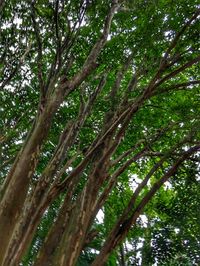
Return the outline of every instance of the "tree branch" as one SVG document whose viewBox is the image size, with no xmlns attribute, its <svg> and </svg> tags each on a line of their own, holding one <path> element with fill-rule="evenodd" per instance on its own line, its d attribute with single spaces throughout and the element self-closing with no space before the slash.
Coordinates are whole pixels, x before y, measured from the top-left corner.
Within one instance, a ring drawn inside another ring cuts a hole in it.
<svg viewBox="0 0 200 266">
<path fill-rule="evenodd" d="M 31 17 L 35 34 L 37 43 L 37 53 L 38 51 L 37 59 L 37 63 L 38 71 L 37 71 L 41 94 L 41 98 L 44 98 L 45 96 L 45 89 L 43 73 L 43 64 L 42 60 L 43 56 L 42 45 L 42 41 L 40 35 L 38 23 L 36 21 L 35 7 L 35 3 L 34 0 L 31 4 Z"/>
<path fill-rule="evenodd" d="M 181 156 L 171 167 L 160 179 L 159 181 L 155 182 L 149 192 L 145 195 L 137 206 L 132 214 L 129 218 L 127 218 L 129 206 L 130 205 L 134 198 L 131 199 L 127 208 L 124 213 L 126 215 L 122 215 L 118 221 L 113 228 L 107 239 L 104 244 L 99 254 L 96 258 L 92 264 L 92 266 L 96 266 L 100 265 L 100 261 L 101 261 L 101 265 L 104 265 L 112 249 L 115 248 L 126 235 L 130 228 L 136 221 L 139 216 L 147 204 L 159 189 L 169 178 L 170 177 L 176 173 L 180 165 L 188 158 L 194 153 L 200 150 L 200 145 L 197 145 L 192 147 Z"/>
<path fill-rule="evenodd" d="M 175 76 L 186 69 L 199 62 L 200 60 L 200 56 L 197 57 L 191 60 L 177 69 L 168 74 L 160 80 L 155 84 L 154 89 L 161 85 L 161 84 Z"/>
<path fill-rule="evenodd" d="M 186 22 L 182 28 L 176 35 L 175 37 L 172 41 L 169 47 L 165 53 L 161 62 L 161 64 L 167 59 L 171 51 L 174 49 L 178 42 L 180 38 L 186 30 L 191 24 L 199 15 L 200 13 L 200 9 L 198 8 L 197 10 L 191 18 L 191 19 Z"/>
<path fill-rule="evenodd" d="M 152 94 L 155 95 L 161 94 L 163 93 L 167 93 L 171 91 L 183 90 L 187 89 L 188 86 L 189 87 L 194 86 L 200 84 L 200 80 L 196 80 L 192 81 L 176 84 L 173 85 L 165 88 L 158 91 Z M 188 88 L 188 89 L 192 89 L 190 88 Z"/>
<path fill-rule="evenodd" d="M 118 9 L 120 5 L 117 1 L 113 1 L 112 5 L 104 23 L 103 34 L 102 32 L 101 36 L 93 47 L 84 64 L 82 68 L 70 81 L 67 81 L 61 86 L 66 89 L 69 88 L 72 90 L 76 87 L 90 74 L 92 70 L 96 68 L 96 60 L 101 50 L 106 42 L 109 32 L 112 20 L 115 13 Z"/>
<path fill-rule="evenodd" d="M 19 62 L 12 72 L 10 74 L 8 78 L 4 81 L 3 81 L 1 86 L 0 89 L 1 91 L 6 85 L 10 84 L 9 83 L 15 75 L 21 66 L 24 62 L 25 58 L 29 52 L 31 48 L 32 44 L 31 42 L 30 42 L 26 49 L 24 53 L 19 60 Z"/>
</svg>

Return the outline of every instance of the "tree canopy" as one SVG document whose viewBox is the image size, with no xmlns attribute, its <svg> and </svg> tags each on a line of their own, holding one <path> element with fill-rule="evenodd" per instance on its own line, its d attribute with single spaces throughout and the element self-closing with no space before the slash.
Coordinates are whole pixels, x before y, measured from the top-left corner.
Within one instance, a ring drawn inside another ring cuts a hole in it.
<svg viewBox="0 0 200 266">
<path fill-rule="evenodd" d="M 199 24 L 200 10 L 198 0 L 159 0 L 114 0 L 110 1 L 90 0 L 73 1 L 59 0 L 11 0 L 0 2 L 0 143 L 0 182 L 1 186 L 0 203 L 0 235 L 1 239 L 0 262 L 1 266 L 32 265 L 36 266 L 105 265 L 199 265 L 200 228 L 199 221 L 200 182 L 199 169 L 200 133 Z"/>
</svg>

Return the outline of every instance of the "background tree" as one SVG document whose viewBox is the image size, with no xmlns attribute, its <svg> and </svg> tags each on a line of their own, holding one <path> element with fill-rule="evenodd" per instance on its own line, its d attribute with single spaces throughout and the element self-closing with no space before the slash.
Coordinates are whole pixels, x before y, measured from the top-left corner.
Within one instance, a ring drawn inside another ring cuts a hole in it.
<svg viewBox="0 0 200 266">
<path fill-rule="evenodd" d="M 199 63 L 198 22 L 199 10 L 197 1 L 151 1 L 147 3 L 143 1 L 48 1 L 12 1 L 2 2 L 0 6 L 1 16 L 0 70 L 1 74 L 1 162 L 0 230 L 1 238 L 0 265 L 17 265 L 21 262 L 26 265 L 74 265 L 86 257 L 90 265 L 116 264 L 119 259 L 118 245 L 122 263 L 124 254 L 123 242 L 132 228 L 136 228 L 140 214 L 147 209 L 150 222 L 158 216 L 161 221 L 161 227 L 167 224 L 158 208 L 167 192 L 161 188 L 166 181 L 173 180 L 171 195 L 177 195 L 179 181 L 174 177 L 180 175 L 183 180 L 196 180 L 190 194 L 195 192 L 199 182 L 197 174 L 183 175 L 182 171 L 186 168 L 193 172 L 194 167 L 191 162 L 198 164 L 199 140 Z M 153 226 L 153 236 L 146 247 L 150 248 L 152 240 L 156 247 L 158 239 L 156 230 L 159 226 L 159 222 Z M 98 224 L 96 218 L 100 209 L 104 214 L 104 224 Z M 179 195 L 174 203 L 178 207 L 183 199 Z M 132 240 L 137 249 L 137 234 L 133 235 Z M 175 218 L 177 214 L 170 209 L 169 217 Z M 192 216 L 196 214 L 195 210 L 191 210 Z M 182 214 L 189 214 L 186 209 Z M 149 209 L 146 205 L 151 201 Z M 147 232 L 146 239 L 150 236 Z"/>
</svg>

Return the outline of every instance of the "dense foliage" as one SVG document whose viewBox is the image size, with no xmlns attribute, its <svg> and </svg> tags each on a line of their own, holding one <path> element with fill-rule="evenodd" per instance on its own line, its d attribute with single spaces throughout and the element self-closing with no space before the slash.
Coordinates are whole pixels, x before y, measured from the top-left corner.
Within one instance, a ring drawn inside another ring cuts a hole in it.
<svg viewBox="0 0 200 266">
<path fill-rule="evenodd" d="M 0 202 L 0 235 L 1 239 L 0 266 L 25 265 L 58 265 L 62 266 L 79 265 L 199 265 L 200 231 L 199 217 L 200 185 L 199 171 L 200 133 L 199 27 L 199 4 L 197 0 L 162 0 L 158 1 L 130 0 L 83 0 L 79 1 L 53 0 L 12 0 L 0 2 L 0 118 L 0 183 L 1 187 Z"/>
</svg>

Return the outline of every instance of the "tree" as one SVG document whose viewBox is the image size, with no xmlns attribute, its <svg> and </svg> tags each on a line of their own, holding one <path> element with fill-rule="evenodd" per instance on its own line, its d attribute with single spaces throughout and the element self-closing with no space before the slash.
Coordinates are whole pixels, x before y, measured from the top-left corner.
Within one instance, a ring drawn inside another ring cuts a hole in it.
<svg viewBox="0 0 200 266">
<path fill-rule="evenodd" d="M 1 242 L 0 265 L 17 265 L 27 258 L 26 254 L 31 246 L 35 253 L 27 260 L 34 265 L 75 265 L 93 240 L 99 248 L 99 255 L 88 258 L 93 266 L 105 264 L 112 252 L 125 238 L 147 205 L 166 181 L 173 178 L 178 170 L 196 160 L 200 148 L 199 135 L 199 71 L 198 23 L 199 10 L 197 1 L 148 1 L 67 1 L 22 1 L 14 1 L 0 3 L 1 19 L 1 107 L 2 118 L 1 125 L 1 171 L 0 222 Z M 96 223 L 96 217 L 99 210 L 103 210 L 107 221 L 104 229 Z M 134 176 L 139 181 L 136 186 L 132 186 Z M 117 208 L 115 206 L 123 194 L 125 195 Z M 105 230 L 106 238 L 101 238 L 101 230 Z M 38 233 L 42 234 L 41 241 L 37 241 Z"/>
</svg>

